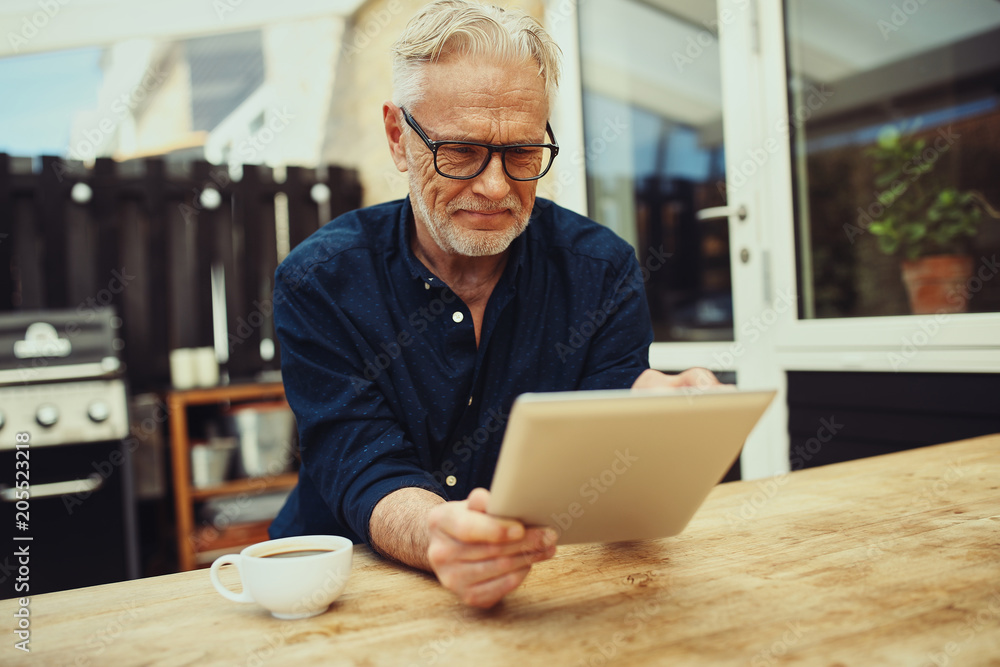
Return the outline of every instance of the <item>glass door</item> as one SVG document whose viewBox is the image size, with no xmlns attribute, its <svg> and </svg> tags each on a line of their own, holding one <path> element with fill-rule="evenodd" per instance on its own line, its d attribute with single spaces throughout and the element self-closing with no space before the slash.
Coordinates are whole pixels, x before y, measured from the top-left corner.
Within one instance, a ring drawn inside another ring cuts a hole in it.
<svg viewBox="0 0 1000 667">
<path fill-rule="evenodd" d="M 779 312 L 795 309 L 794 297 L 776 295 L 770 283 L 770 256 L 765 247 L 767 234 L 759 208 L 762 166 L 771 156 L 753 158 L 759 135 L 755 80 L 761 71 L 755 8 L 746 0 L 697 1 L 693 0 L 603 0 L 599 2 L 552 2 L 545 21 L 565 52 L 566 71 L 555 116 L 570 144 L 575 121 L 580 151 L 571 150 L 562 168 L 577 166 L 586 191 L 578 191 L 580 209 L 634 244 L 643 273 L 655 334 L 649 361 L 653 367 L 670 372 L 701 365 L 743 388 L 784 388 L 784 378 L 772 361 L 774 328 Z M 787 422 L 784 395 L 778 397 L 741 458 L 744 478 L 769 475 L 787 468 Z M 567 202 L 567 189 L 555 187 L 557 200 Z M 574 181 L 559 174 L 556 186 Z"/>
<path fill-rule="evenodd" d="M 1000 145 L 1000 5 L 994 0 L 845 0 L 833 3 L 822 0 L 608 0 L 574 3 L 551 0 L 546 19 L 566 53 L 567 68 L 556 116 L 583 148 L 572 162 L 579 171 L 563 181 L 580 209 L 632 241 L 642 262 L 656 253 L 670 256 L 646 283 L 657 336 L 651 352 L 651 365 L 666 371 L 700 364 L 735 379 L 741 388 L 776 387 L 782 392 L 745 448 L 742 460 L 744 478 L 760 477 L 789 469 L 786 371 L 1000 372 Z M 728 257 L 728 273 L 718 259 L 720 250 Z"/>
</svg>

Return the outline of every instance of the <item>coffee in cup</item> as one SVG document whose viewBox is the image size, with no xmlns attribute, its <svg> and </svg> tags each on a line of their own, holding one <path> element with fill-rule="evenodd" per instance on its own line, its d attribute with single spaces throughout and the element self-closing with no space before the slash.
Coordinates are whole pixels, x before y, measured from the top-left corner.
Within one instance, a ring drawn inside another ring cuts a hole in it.
<svg viewBox="0 0 1000 667">
<path fill-rule="evenodd" d="M 256 602 L 270 611 L 273 616 L 283 619 L 295 619 L 306 618 L 323 613 L 344 590 L 352 565 L 353 547 L 351 540 L 344 537 L 328 535 L 314 535 L 276 539 L 248 546 L 238 554 L 223 555 L 213 562 L 210 572 L 211 581 L 221 595 L 236 602 Z M 218 572 L 227 563 L 237 567 L 243 587 L 242 593 L 235 593 L 224 586 L 219 578 Z"/>
</svg>

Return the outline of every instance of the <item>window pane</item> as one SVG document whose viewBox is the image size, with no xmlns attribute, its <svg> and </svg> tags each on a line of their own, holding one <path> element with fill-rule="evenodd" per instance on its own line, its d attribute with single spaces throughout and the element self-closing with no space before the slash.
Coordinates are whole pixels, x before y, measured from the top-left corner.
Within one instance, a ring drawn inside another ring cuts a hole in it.
<svg viewBox="0 0 1000 667">
<path fill-rule="evenodd" d="M 635 245 L 640 262 L 650 271 L 646 288 L 657 341 L 733 340 L 732 305 L 727 219 L 697 222 L 696 211 L 725 204 L 721 84 L 715 2 L 604 0 L 579 4 L 587 184 L 590 215 Z"/>
<path fill-rule="evenodd" d="M 853 0 L 832 3 L 825 0 L 789 0 L 785 3 L 796 222 L 801 317 L 805 319 L 897 315 L 915 313 L 1000 311 L 1000 283 L 996 258 L 1000 251 L 1000 196 L 1000 88 L 1000 4 L 992 0 Z"/>
</svg>

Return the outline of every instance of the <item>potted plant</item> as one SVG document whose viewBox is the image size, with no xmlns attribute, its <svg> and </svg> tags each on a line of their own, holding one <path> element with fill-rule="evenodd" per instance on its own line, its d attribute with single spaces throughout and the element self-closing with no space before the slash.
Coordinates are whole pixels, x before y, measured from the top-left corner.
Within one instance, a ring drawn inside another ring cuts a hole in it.
<svg viewBox="0 0 1000 667">
<path fill-rule="evenodd" d="M 945 185 L 935 166 L 943 151 L 928 145 L 927 139 L 903 135 L 891 126 L 880 133 L 876 145 L 865 152 L 873 159 L 879 201 L 885 212 L 867 228 L 877 239 L 880 250 L 887 255 L 899 255 L 902 259 L 902 277 L 910 300 L 911 312 L 915 314 L 967 312 L 968 304 L 967 285 L 973 270 L 972 243 L 985 213 L 998 219 L 1000 215 L 980 193 Z"/>
</svg>

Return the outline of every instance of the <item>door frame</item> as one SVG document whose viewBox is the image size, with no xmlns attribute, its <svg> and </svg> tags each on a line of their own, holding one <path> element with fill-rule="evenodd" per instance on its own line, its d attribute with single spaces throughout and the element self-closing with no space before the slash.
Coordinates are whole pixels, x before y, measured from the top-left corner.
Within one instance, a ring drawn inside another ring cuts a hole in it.
<svg viewBox="0 0 1000 667">
<path fill-rule="evenodd" d="M 650 366 L 665 371 L 678 371 L 695 366 L 736 373 L 738 386 L 743 389 L 777 389 L 778 395 L 748 439 L 741 457 L 741 473 L 745 480 L 787 472 L 789 440 L 785 374 L 775 359 L 776 315 L 788 308 L 787 300 L 775 295 L 771 282 L 773 255 L 768 248 L 772 230 L 762 223 L 770 218 L 760 206 L 766 173 L 762 168 L 738 184 L 728 183 L 729 191 L 739 193 L 729 198 L 730 261 L 733 293 L 734 341 L 695 343 L 654 342 L 650 350 Z M 758 19 L 755 3 L 744 0 L 719 0 L 718 16 L 720 60 L 723 91 L 723 120 L 727 174 L 737 173 L 739 157 L 748 154 L 760 139 L 760 89 L 755 83 L 763 70 L 757 32 Z M 564 205 L 587 216 L 587 203 L 579 33 L 577 3 L 569 0 L 551 0 L 546 3 L 545 26 L 564 53 L 560 90 L 552 115 L 570 159 L 562 161 L 548 190 Z M 747 262 L 740 259 L 741 250 L 747 251 Z M 746 216 L 735 214 L 743 206 Z"/>
</svg>

